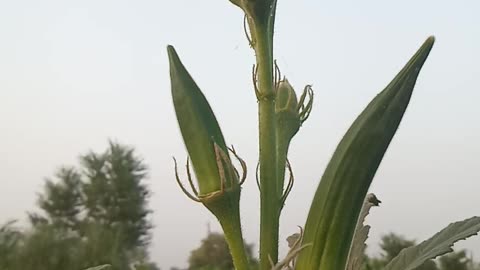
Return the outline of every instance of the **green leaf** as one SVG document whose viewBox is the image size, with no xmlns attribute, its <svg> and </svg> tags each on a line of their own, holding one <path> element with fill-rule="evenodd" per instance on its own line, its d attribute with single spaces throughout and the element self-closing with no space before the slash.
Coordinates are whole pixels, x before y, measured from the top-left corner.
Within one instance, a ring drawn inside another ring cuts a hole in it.
<svg viewBox="0 0 480 270">
<path fill-rule="evenodd" d="M 364 262 L 364 258 L 366 246 L 366 242 L 370 229 L 370 225 L 364 225 L 365 219 L 369 212 L 372 206 L 379 206 L 379 203 L 381 203 L 373 193 L 367 195 L 363 204 L 359 219 L 358 219 L 352 244 L 350 248 L 348 260 L 346 270 L 361 270 Z"/>
<path fill-rule="evenodd" d="M 323 175 L 313 200 L 306 223 L 303 244 L 313 244 L 300 253 L 295 269 L 304 270 L 344 270 L 362 204 L 375 173 L 395 133 L 407 107 L 418 75 L 434 43 L 434 37 L 429 37 L 413 57 L 388 86 L 378 95 L 371 102 L 355 121 L 342 139 L 337 148 Z"/>
<path fill-rule="evenodd" d="M 401 251 L 399 255 L 392 260 L 383 270 L 412 270 L 422 265 L 426 261 L 453 251 L 452 247 L 456 242 L 477 234 L 480 230 L 480 217 L 473 217 L 466 220 L 453 223 L 449 225 L 444 229 L 433 236 L 429 239 L 423 242 L 418 245 L 407 248 Z"/>
</svg>

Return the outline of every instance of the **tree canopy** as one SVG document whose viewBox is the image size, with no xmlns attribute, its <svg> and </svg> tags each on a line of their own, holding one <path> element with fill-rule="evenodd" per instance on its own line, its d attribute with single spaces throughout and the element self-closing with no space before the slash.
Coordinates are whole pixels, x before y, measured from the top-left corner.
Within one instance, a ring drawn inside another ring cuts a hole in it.
<svg viewBox="0 0 480 270">
<path fill-rule="evenodd" d="M 191 251 L 190 256 L 188 260 L 189 264 L 189 270 L 229 270 L 233 269 L 233 263 L 231 255 L 229 251 L 227 243 L 223 234 L 213 232 L 209 232 L 207 236 L 201 241 L 201 246 Z M 247 252 L 252 267 L 254 270 L 258 263 L 253 254 L 253 245 L 250 244 L 246 246 Z"/>
<path fill-rule="evenodd" d="M 149 270 L 159 269 L 149 259 L 147 250 L 152 226 L 148 216 L 152 212 L 148 206 L 149 191 L 145 181 L 148 175 L 148 169 L 145 163 L 136 153 L 134 148 L 110 141 L 106 150 L 102 152 L 91 151 L 81 156 L 79 167 L 67 166 L 60 167 L 53 178 L 47 178 L 43 190 L 39 193 L 37 203 L 40 212 L 29 212 L 29 218 L 32 226 L 29 230 L 23 231 L 15 229 L 12 222 L 0 227 L 0 270 L 48 270 L 83 269 L 104 264 L 110 264 L 112 270 L 130 270 L 134 264 L 136 269 Z"/>
</svg>

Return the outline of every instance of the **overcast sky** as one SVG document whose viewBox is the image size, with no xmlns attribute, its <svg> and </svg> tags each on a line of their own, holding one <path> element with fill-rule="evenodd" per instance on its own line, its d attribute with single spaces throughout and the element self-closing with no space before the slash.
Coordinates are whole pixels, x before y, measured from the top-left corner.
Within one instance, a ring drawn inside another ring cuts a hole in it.
<svg viewBox="0 0 480 270">
<path fill-rule="evenodd" d="M 104 151 L 109 138 L 134 146 L 152 170 L 149 184 L 154 193 L 150 203 L 155 225 L 150 256 L 164 269 L 170 266 L 185 266 L 189 253 L 207 233 L 207 222 L 216 231 L 219 227 L 207 211 L 184 196 L 174 181 L 172 155 L 184 161 L 186 156 L 171 102 L 166 45 L 174 45 L 184 63 L 208 98 L 222 127 L 227 143 L 232 144 L 248 163 L 250 174 L 242 193 L 242 215 L 246 241 L 258 243 L 259 202 L 253 173 L 257 159 L 257 108 L 250 77 L 254 56 L 243 34 L 243 14 L 227 0 L 154 0 L 52 1 L 17 0 L 0 2 L 0 222 L 13 218 L 25 219 L 25 212 L 32 209 L 45 177 L 51 176 L 60 165 L 76 165 L 79 155 L 89 150 Z M 316 93 L 313 113 L 292 142 L 290 158 L 295 171 L 296 183 L 284 209 L 280 238 L 282 253 L 286 250 L 286 237 L 297 231 L 297 225 L 303 225 L 319 179 L 337 144 L 350 124 L 372 98 L 388 83 L 429 35 L 436 35 L 437 41 L 420 75 L 411 103 L 375 178 L 371 189 L 384 203 L 367 220 L 373 226 L 369 243 L 375 246 L 382 234 L 393 231 L 421 241 L 453 221 L 480 214 L 480 173 L 479 169 L 480 141 L 480 21 L 478 0 L 462 1 L 425 0 L 384 1 L 376 0 L 356 1 L 278 0 L 275 54 L 282 72 L 298 90 L 311 83 Z M 473 238 L 459 245 L 480 252 L 480 238 Z"/>
</svg>

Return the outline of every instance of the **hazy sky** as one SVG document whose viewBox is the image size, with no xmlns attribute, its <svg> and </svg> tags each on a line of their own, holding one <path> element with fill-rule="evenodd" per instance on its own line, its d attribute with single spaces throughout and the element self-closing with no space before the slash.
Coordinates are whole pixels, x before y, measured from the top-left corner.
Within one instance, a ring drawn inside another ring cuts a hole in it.
<svg viewBox="0 0 480 270">
<path fill-rule="evenodd" d="M 152 258 L 164 269 L 172 265 L 184 267 L 189 253 L 206 234 L 208 221 L 215 231 L 218 227 L 207 210 L 184 197 L 174 180 L 172 154 L 184 162 L 186 153 L 179 132 L 171 101 L 166 44 L 172 44 L 208 98 L 222 127 L 227 143 L 233 144 L 249 165 L 250 173 L 242 193 L 242 214 L 246 241 L 258 243 L 259 201 L 253 173 L 257 159 L 257 122 L 256 102 L 250 79 L 250 72 L 254 58 L 243 33 L 243 14 L 227 0 L 157 0 L 51 1 L 18 0 L 0 2 L 0 206 L 0 222 L 13 218 L 25 219 L 25 212 L 34 208 L 36 193 L 41 190 L 44 178 L 52 175 L 60 165 L 76 165 L 79 154 L 91 150 L 104 151 L 108 137 L 136 147 L 152 170 L 149 184 L 154 193 L 151 202 L 155 226 L 151 251 Z M 369 242 L 376 245 L 380 235 L 392 231 L 420 240 L 424 239 L 453 221 L 480 214 L 480 175 L 479 166 L 480 144 L 480 67 L 480 4 L 479 0 L 461 1 L 424 0 L 384 1 L 377 0 L 351 1 L 279 0 L 275 51 L 281 71 L 298 90 L 312 83 L 316 94 L 313 112 L 292 143 L 290 158 L 296 175 L 296 183 L 284 209 L 280 238 L 282 251 L 286 251 L 286 237 L 297 231 L 297 225 L 303 225 L 320 176 L 342 135 L 371 98 L 387 84 L 428 36 L 436 35 L 437 42 L 421 74 L 409 108 L 370 188 L 384 203 L 368 219 L 373 228 Z M 457 246 L 472 248 L 480 255 L 480 237 L 471 239 Z"/>
</svg>

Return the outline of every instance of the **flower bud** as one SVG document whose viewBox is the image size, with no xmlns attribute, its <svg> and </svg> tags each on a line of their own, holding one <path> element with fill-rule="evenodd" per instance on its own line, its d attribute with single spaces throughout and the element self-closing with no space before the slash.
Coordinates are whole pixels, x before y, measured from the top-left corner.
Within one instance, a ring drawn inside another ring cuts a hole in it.
<svg viewBox="0 0 480 270">
<path fill-rule="evenodd" d="M 296 111 L 298 103 L 296 95 L 294 90 L 290 83 L 289 83 L 287 79 L 284 79 L 279 82 L 277 90 L 276 99 L 276 109 L 279 110 L 284 110 L 291 109 L 292 111 Z"/>
<path fill-rule="evenodd" d="M 283 197 L 284 178 L 285 176 L 285 166 L 290 142 L 300 128 L 301 124 L 307 119 L 312 107 L 313 97 L 313 93 L 309 85 L 306 87 L 300 99 L 300 103 L 298 102 L 296 94 L 293 88 L 288 81 L 285 79 L 279 82 L 277 86 L 275 103 L 276 125 L 277 155 L 278 161 L 277 160 L 278 185 L 278 194 Z M 308 100 L 306 104 L 304 104 L 307 96 L 308 94 Z"/>
<path fill-rule="evenodd" d="M 300 117 L 298 111 L 298 103 L 295 91 L 288 81 L 285 79 L 279 82 L 276 92 L 275 109 L 277 121 L 277 126 L 284 140 L 290 140 L 298 131 L 300 127 Z"/>
</svg>

